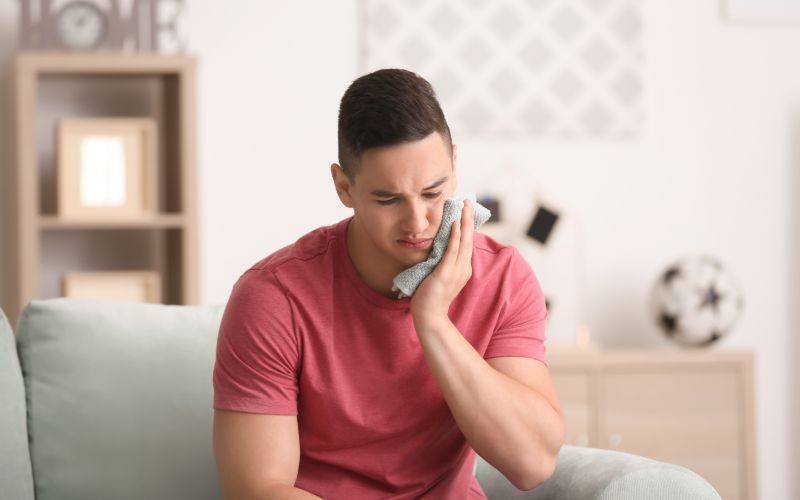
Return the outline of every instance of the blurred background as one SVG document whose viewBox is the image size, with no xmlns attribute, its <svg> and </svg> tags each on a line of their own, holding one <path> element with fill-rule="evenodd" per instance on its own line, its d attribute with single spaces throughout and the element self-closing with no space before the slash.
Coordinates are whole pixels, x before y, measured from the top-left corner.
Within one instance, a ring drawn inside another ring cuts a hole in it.
<svg viewBox="0 0 800 500">
<path fill-rule="evenodd" d="M 447 2 L 347 0 L 242 0 L 223 2 L 188 0 L 178 26 L 187 53 L 197 58 L 196 124 L 198 237 L 198 301 L 205 304 L 224 303 L 236 279 L 251 264 L 319 226 L 332 224 L 350 215 L 334 194 L 328 167 L 337 160 L 336 122 L 340 96 L 355 77 L 380 67 L 406 67 L 429 79 L 438 91 L 458 149 L 459 190 L 499 200 L 501 222 L 487 225 L 486 232 L 518 247 L 538 275 L 551 304 L 549 335 L 554 342 L 570 343 L 582 338 L 602 348 L 685 349 L 663 335 L 651 312 L 653 288 L 668 265 L 687 255 L 713 255 L 736 279 L 745 304 L 740 318 L 725 336 L 706 350 L 747 350 L 755 354 L 755 422 L 759 498 L 800 499 L 800 372 L 798 368 L 800 305 L 800 16 L 792 15 L 791 1 L 680 0 L 494 1 Z M 14 57 L 18 49 L 19 3 L 0 1 L 0 92 L 10 97 Z M 546 244 L 524 234 L 541 205 L 560 214 Z M 0 100 L 0 157 L 6 166 L 12 161 L 11 99 Z M 12 238 L 4 212 L 2 240 Z M 6 183 L 8 168 L 0 169 L 0 186 Z M 0 279 L 10 272 L 4 258 Z M 48 251 L 59 254 L 57 238 Z"/>
</svg>

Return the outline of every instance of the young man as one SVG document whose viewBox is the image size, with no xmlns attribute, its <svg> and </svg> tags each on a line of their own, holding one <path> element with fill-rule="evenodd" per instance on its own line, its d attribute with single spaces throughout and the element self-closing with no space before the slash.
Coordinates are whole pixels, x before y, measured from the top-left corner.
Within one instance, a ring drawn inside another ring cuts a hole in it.
<svg viewBox="0 0 800 500">
<path fill-rule="evenodd" d="M 223 492 L 230 499 L 304 498 L 349 499 L 473 499 L 486 498 L 472 475 L 476 451 L 521 489 L 532 489 L 551 475 L 564 435 L 563 415 L 545 364 L 544 345 L 546 312 L 542 292 L 530 267 L 515 250 L 473 230 L 472 208 L 467 204 L 453 228 L 444 258 L 410 298 L 398 299 L 391 286 L 395 275 L 426 259 L 442 218 L 444 203 L 456 189 L 456 149 L 444 116 L 429 82 L 406 70 L 380 70 L 355 80 L 343 95 L 339 115 L 339 163 L 330 166 L 334 184 L 342 204 L 353 209 L 353 216 L 334 225 L 317 229 L 252 266 L 235 284 L 221 324 L 214 377 L 215 397 L 214 446 Z"/>
</svg>

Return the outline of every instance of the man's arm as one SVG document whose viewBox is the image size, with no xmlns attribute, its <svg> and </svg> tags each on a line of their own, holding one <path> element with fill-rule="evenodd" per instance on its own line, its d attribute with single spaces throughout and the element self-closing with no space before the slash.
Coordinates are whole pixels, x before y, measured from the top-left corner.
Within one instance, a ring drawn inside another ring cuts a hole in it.
<svg viewBox="0 0 800 500">
<path fill-rule="evenodd" d="M 564 441 L 565 431 L 563 414 L 546 366 L 537 360 L 518 357 L 501 357 L 484 360 L 448 319 L 438 322 L 416 322 L 418 334 L 429 365 L 459 428 L 477 453 L 501 472 L 520 490 L 530 490 L 546 480 L 554 471 L 558 452 Z"/>
<path fill-rule="evenodd" d="M 220 410 L 214 410 L 214 452 L 221 483 L 224 498 L 238 500 L 297 499 L 319 499 L 319 497 L 293 486 L 296 480 L 299 464 L 299 437 L 296 416 L 268 415 Z"/>
<path fill-rule="evenodd" d="M 415 327 L 428 363 L 458 426 L 475 451 L 501 472 L 519 489 L 529 490 L 546 480 L 554 470 L 558 452 L 566 437 L 563 414 L 546 366 L 537 360 L 517 357 L 507 357 L 484 360 L 458 330 L 448 317 L 449 306 L 470 278 L 474 228 L 473 210 L 465 203 L 461 221 L 453 224 L 447 250 L 433 273 L 425 279 L 415 293 L 410 305 Z"/>
</svg>

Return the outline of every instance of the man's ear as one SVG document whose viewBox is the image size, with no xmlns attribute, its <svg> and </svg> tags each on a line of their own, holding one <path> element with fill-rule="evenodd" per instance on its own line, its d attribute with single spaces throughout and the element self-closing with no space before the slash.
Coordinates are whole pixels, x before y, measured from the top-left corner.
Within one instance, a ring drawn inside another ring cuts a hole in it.
<svg viewBox="0 0 800 500">
<path fill-rule="evenodd" d="M 351 190 L 352 186 L 349 179 L 340 165 L 333 163 L 331 166 L 331 174 L 337 194 L 341 202 L 348 208 L 353 208 L 353 203 Z"/>
</svg>

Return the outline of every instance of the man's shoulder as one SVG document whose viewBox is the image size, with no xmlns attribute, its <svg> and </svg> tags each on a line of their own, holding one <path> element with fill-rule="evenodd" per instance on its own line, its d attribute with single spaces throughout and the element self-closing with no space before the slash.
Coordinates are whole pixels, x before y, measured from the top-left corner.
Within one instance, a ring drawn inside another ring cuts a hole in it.
<svg viewBox="0 0 800 500">
<path fill-rule="evenodd" d="M 479 275 L 504 275 L 511 273 L 530 272 L 530 266 L 527 261 L 513 245 L 501 243 L 485 233 L 475 232 L 474 237 L 473 264 L 473 272 Z"/>
<path fill-rule="evenodd" d="M 331 245 L 337 238 L 338 228 L 347 221 L 343 220 L 332 225 L 320 227 L 303 235 L 293 243 L 283 247 L 261 259 L 250 267 L 247 271 L 269 271 L 273 273 L 297 267 L 301 268 L 314 265 L 319 262 L 321 257 L 331 251 Z"/>
<path fill-rule="evenodd" d="M 474 248 L 473 253 L 478 257 L 491 261 L 499 259 L 509 259 L 516 252 L 513 246 L 499 242 L 490 236 L 484 233 L 475 231 L 473 240 L 474 242 Z"/>
</svg>

